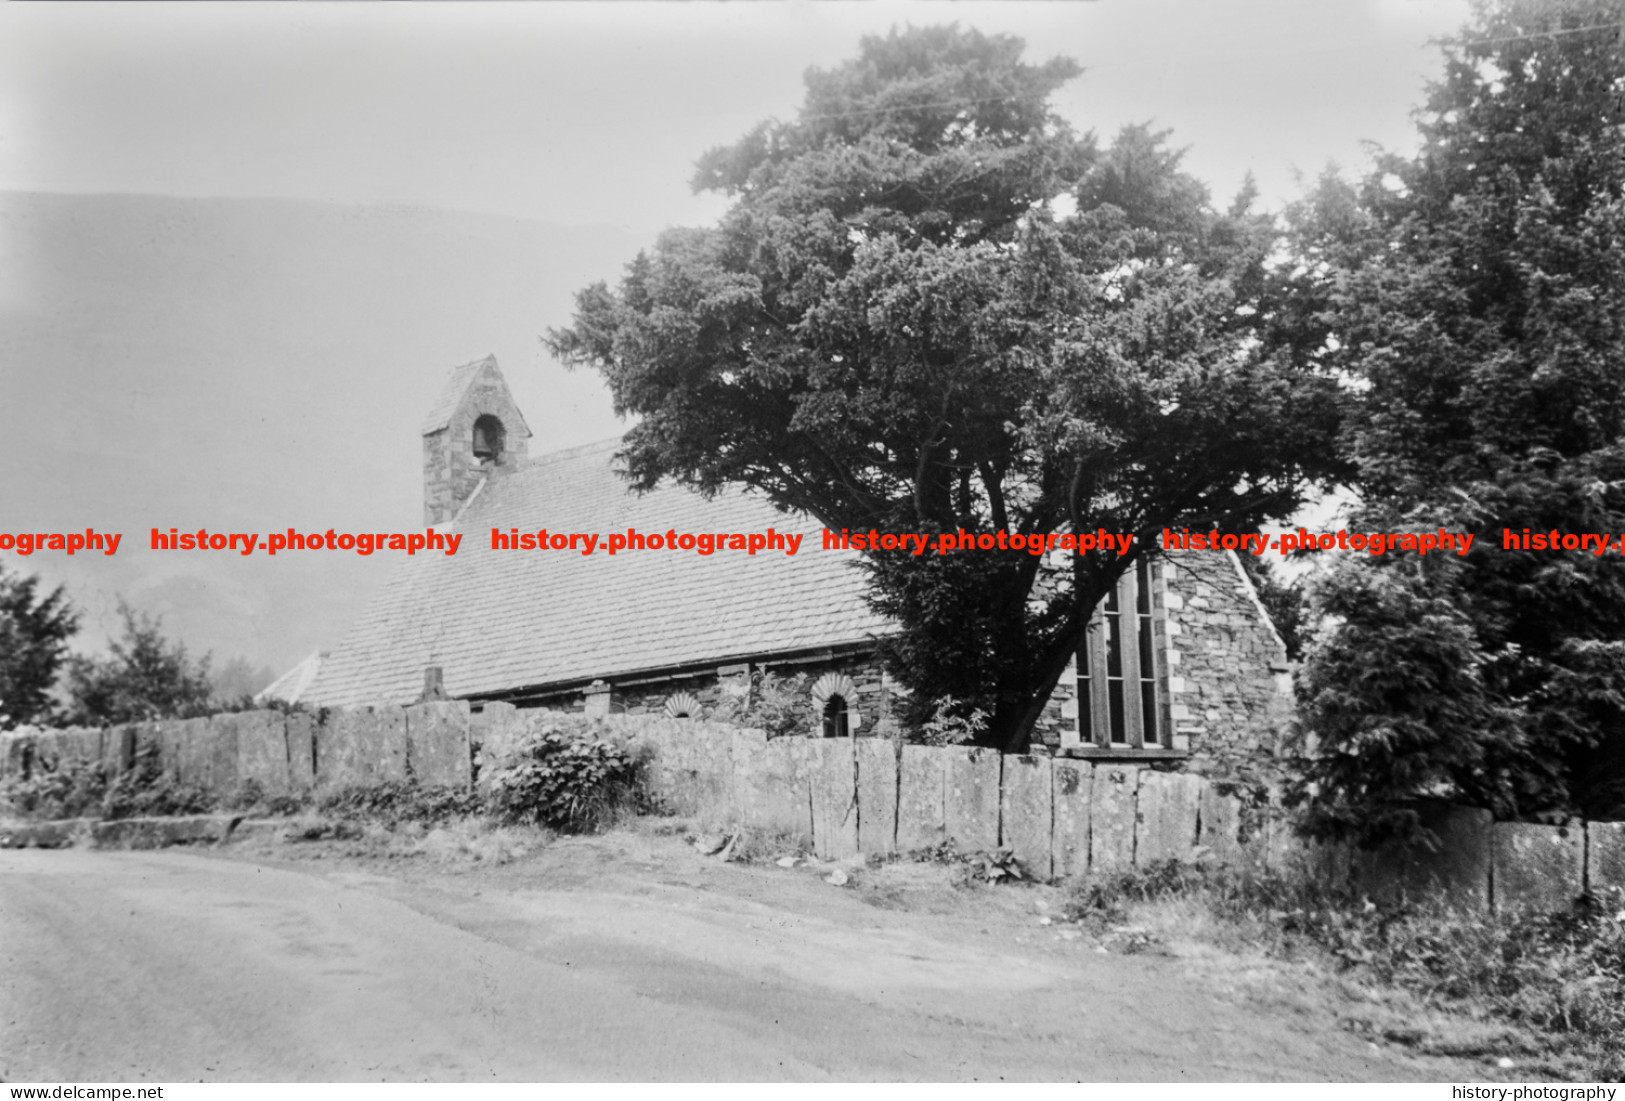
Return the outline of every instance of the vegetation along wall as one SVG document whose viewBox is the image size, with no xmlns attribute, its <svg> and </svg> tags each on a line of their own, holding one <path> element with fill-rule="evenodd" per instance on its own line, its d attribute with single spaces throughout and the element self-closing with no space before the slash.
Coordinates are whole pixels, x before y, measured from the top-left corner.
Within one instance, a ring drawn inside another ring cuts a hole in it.
<svg viewBox="0 0 1625 1101">
<path fill-rule="evenodd" d="M 251 784 L 265 794 L 294 794 L 395 781 L 458 787 L 478 786 L 537 729 L 623 744 L 646 758 L 650 790 L 671 811 L 791 834 L 823 859 L 908 852 L 950 843 L 961 852 L 1009 848 L 1031 875 L 1044 880 L 1114 872 L 1166 860 L 1207 860 L 1349 886 L 1379 898 L 1437 893 L 1466 908 L 1562 907 L 1584 892 L 1625 886 L 1625 822 L 1578 822 L 1565 826 L 1493 822 L 1486 811 L 1440 805 L 1424 809 L 1436 847 L 1365 852 L 1301 842 L 1276 809 L 1252 805 L 1201 774 L 1055 757 L 1002 755 L 991 750 L 902 744 L 887 738 L 777 738 L 724 724 L 652 715 L 574 716 L 491 703 L 478 713 L 457 701 L 310 712 L 257 711 L 96 729 L 22 730 L 0 735 L 0 779 L 26 779 L 78 759 L 129 770 L 139 753 L 155 754 L 167 774 L 228 796 Z"/>
</svg>

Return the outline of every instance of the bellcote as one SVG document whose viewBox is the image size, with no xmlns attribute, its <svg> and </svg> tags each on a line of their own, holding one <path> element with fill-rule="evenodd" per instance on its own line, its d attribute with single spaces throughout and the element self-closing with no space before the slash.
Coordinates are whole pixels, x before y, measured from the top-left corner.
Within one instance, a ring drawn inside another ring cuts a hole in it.
<svg viewBox="0 0 1625 1101">
<path fill-rule="evenodd" d="M 433 525 L 451 522 L 484 478 L 515 468 L 525 457 L 531 433 L 511 395 L 494 356 L 489 357 L 452 369 L 422 427 L 425 523 Z"/>
</svg>

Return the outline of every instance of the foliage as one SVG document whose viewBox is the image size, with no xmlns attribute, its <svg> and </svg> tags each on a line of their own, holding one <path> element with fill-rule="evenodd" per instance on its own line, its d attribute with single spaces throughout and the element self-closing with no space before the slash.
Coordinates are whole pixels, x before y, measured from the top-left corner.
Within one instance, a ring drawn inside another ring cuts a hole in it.
<svg viewBox="0 0 1625 1101">
<path fill-rule="evenodd" d="M 937 746 L 955 745 L 972 742 L 987 728 L 987 712 L 974 708 L 968 708 L 964 703 L 948 695 L 936 701 L 933 714 L 910 740 L 921 744 Z"/>
<path fill-rule="evenodd" d="M 203 786 L 181 782 L 162 768 L 158 746 L 150 743 L 137 747 L 131 768 L 112 777 L 102 801 L 102 816 L 109 819 L 209 813 L 216 808 L 216 796 Z"/>
<path fill-rule="evenodd" d="M 515 752 L 510 763 L 495 770 L 491 780 L 490 808 L 505 822 L 542 825 L 564 832 L 595 832 L 610 825 L 622 810 L 636 810 L 644 798 L 641 780 L 642 764 L 617 745 L 600 740 L 570 739 L 550 726 L 528 736 Z"/>
<path fill-rule="evenodd" d="M 173 718 L 197 717 L 213 712 L 208 656 L 194 662 L 183 644 L 165 639 L 161 632 L 161 618 L 137 611 L 120 599 L 119 612 L 124 628 L 122 639 L 109 644 L 109 658 L 71 657 L 67 665 L 65 690 L 68 697 L 68 721 L 75 724 L 96 725 Z"/>
<path fill-rule="evenodd" d="M 324 813 L 343 817 L 372 819 L 389 824 L 408 822 L 438 825 L 479 813 L 483 804 L 478 794 L 465 788 L 436 785 L 423 785 L 413 781 L 387 781 L 361 785 L 348 785 L 322 797 L 318 805 Z"/>
<path fill-rule="evenodd" d="M 1568 912 L 1473 915 L 1435 906 L 1381 906 L 1352 894 L 1271 875 L 1245 875 L 1227 867 L 1162 861 L 1141 869 L 1079 881 L 1065 905 L 1065 917 L 1086 924 L 1122 924 L 1137 904 L 1194 901 L 1250 943 L 1282 958 L 1320 958 L 1360 982 L 1408 991 L 1432 1007 L 1498 1021 L 1521 1028 L 1534 1052 L 1556 1059 L 1580 1059 L 1583 1077 L 1618 1081 L 1625 1072 L 1625 890 L 1617 888 Z"/>
<path fill-rule="evenodd" d="M 98 815 L 112 778 L 110 769 L 103 761 L 85 761 L 71 758 L 37 765 L 26 780 L 19 777 L 9 777 L 0 787 L 0 801 L 15 813 L 39 819 L 59 819 Z"/>
<path fill-rule="evenodd" d="M 1030 875 L 1010 847 L 1000 847 L 990 851 L 980 850 L 961 852 L 951 838 L 929 848 L 913 851 L 907 854 L 907 858 L 916 862 L 942 864 L 956 866 L 955 880 L 960 886 L 974 883 L 1033 882 Z"/>
<path fill-rule="evenodd" d="M 750 691 L 745 698 L 730 698 L 718 707 L 716 713 L 719 718 L 745 727 L 763 730 L 769 738 L 793 736 L 808 736 L 813 733 L 814 718 L 808 678 L 801 674 L 786 678 L 767 671 L 756 670 L 751 673 Z"/>
<path fill-rule="evenodd" d="M 22 814 L 44 820 L 85 816 L 110 819 L 210 813 L 216 806 L 217 798 L 201 786 L 183 783 L 163 769 L 156 744 L 138 747 L 131 769 L 120 772 L 106 761 L 89 761 L 73 758 L 37 761 L 29 779 L 9 778 L 0 787 L 0 801 Z"/>
<path fill-rule="evenodd" d="M 1469 556 L 1350 555 L 1314 587 L 1315 608 L 1326 626 L 1309 650 L 1303 702 L 1306 726 L 1319 744 L 1307 770 L 1317 832 L 1374 836 L 1400 826 L 1388 804 L 1426 794 L 1476 802 L 1504 817 L 1572 813 L 1608 818 L 1625 808 L 1625 567 L 1620 555 L 1503 548 L 1502 533 L 1625 532 L 1625 160 L 1615 100 L 1625 89 L 1616 6 L 1609 0 L 1481 0 L 1470 26 L 1444 45 L 1445 69 L 1418 115 L 1422 149 L 1413 157 L 1382 153 L 1371 173 L 1354 185 L 1328 174 L 1293 212 L 1301 316 L 1324 329 L 1322 360 L 1348 382 L 1347 450 L 1358 462 L 1354 524 L 1371 531 L 1449 528 L 1483 533 Z"/>
<path fill-rule="evenodd" d="M 786 509 L 856 532 L 999 533 L 995 549 L 943 554 L 865 551 L 872 605 L 902 628 L 884 642 L 888 667 L 910 691 L 908 723 L 929 721 L 934 700 L 951 695 L 988 714 L 984 743 L 1021 748 L 1079 642 L 1091 610 L 1165 526 L 1249 527 L 1293 509 L 1308 483 L 1341 469 L 1329 445 L 1336 420 L 1335 385 L 1293 335 L 1305 327 L 1278 308 L 1272 220 L 1249 213 L 1250 190 L 1219 212 L 1157 131 L 1131 125 L 1104 151 L 1046 108 L 1048 97 L 1080 70 L 1068 59 L 1026 64 L 1019 39 L 939 26 L 864 39 L 857 59 L 807 76 L 807 99 L 796 122 L 767 124 L 700 159 L 694 185 L 726 194 L 734 204 L 715 229 L 672 230 L 630 264 L 617 290 L 599 284 L 580 291 L 573 325 L 546 338 L 560 360 L 603 372 L 620 412 L 639 416 L 622 453 L 634 485 L 645 490 L 667 476 L 709 493 L 742 482 Z M 1135 533 L 1134 553 L 1032 554 L 1026 542 L 1099 530 Z"/>
<path fill-rule="evenodd" d="M 24 723 L 46 724 L 53 720 L 54 705 L 49 693 L 66 656 L 66 641 L 77 631 L 80 618 L 67 599 L 61 586 L 40 598 L 37 576 L 13 576 L 0 566 L 0 730 Z"/>
</svg>

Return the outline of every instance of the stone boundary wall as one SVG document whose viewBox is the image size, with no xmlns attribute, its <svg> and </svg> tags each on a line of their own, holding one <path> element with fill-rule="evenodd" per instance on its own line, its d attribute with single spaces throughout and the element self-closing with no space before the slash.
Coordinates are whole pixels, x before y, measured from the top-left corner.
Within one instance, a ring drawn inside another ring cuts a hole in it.
<svg viewBox="0 0 1625 1101">
<path fill-rule="evenodd" d="M 22 729 L 0 735 L 0 779 L 25 779 L 41 771 L 55 770 L 65 761 L 103 762 L 115 772 L 129 770 L 144 747 L 155 749 L 163 771 L 178 782 L 197 785 L 227 797 L 253 783 L 266 795 L 295 795 L 310 791 L 412 779 L 427 784 L 467 786 L 473 783 L 470 709 L 465 702 L 453 700 L 402 707 L 362 707 L 320 712 L 247 711 L 192 719 L 134 723 L 104 728 Z"/>
<path fill-rule="evenodd" d="M 1625 822 L 1582 822 L 1564 826 L 1493 822 L 1487 811 L 1441 805 L 1421 808 L 1438 846 L 1366 852 L 1300 841 L 1280 814 L 1247 805 L 1207 777 L 1115 762 L 1005 755 L 977 748 L 901 745 L 887 738 L 767 738 L 763 732 L 709 722 L 650 715 L 571 716 L 492 703 L 473 715 L 464 701 L 309 712 L 258 711 L 97 729 L 25 730 L 0 735 L 0 779 L 23 778 L 78 758 L 128 770 L 142 746 L 154 746 L 165 773 L 228 795 L 251 782 L 267 795 L 292 794 L 393 781 L 467 787 L 478 785 L 533 731 L 544 727 L 617 742 L 647 757 L 650 786 L 672 811 L 786 833 L 824 859 L 914 851 L 951 842 L 960 852 L 1009 848 L 1033 876 L 1047 880 L 1116 872 L 1167 860 L 1205 860 L 1352 887 L 1378 899 L 1440 897 L 1466 909 L 1562 908 L 1585 891 L 1625 888 Z"/>
</svg>

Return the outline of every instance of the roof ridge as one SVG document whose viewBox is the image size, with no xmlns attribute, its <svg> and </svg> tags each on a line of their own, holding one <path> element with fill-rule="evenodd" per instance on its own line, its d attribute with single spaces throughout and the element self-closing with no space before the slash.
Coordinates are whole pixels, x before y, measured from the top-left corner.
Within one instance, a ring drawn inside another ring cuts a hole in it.
<svg viewBox="0 0 1625 1101">
<path fill-rule="evenodd" d="M 626 439 L 623 435 L 529 457 L 521 468 L 526 468 L 555 463 L 592 454 L 619 446 Z"/>
</svg>

